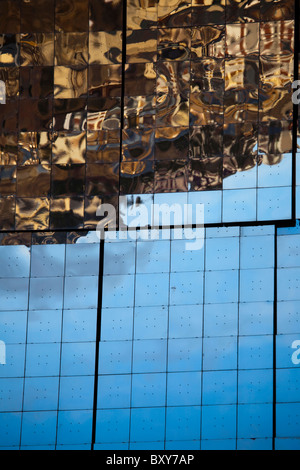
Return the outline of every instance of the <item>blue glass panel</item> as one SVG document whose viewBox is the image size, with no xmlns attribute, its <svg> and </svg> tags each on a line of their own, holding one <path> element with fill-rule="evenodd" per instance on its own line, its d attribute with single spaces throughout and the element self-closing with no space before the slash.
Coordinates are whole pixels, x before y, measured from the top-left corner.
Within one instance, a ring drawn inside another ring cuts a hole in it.
<svg viewBox="0 0 300 470">
<path fill-rule="evenodd" d="M 232 336 L 237 335 L 238 319 L 238 303 L 229 303 L 227 304 L 209 304 L 204 306 L 204 336 Z"/>
<path fill-rule="evenodd" d="M 276 354 L 277 368 L 292 368 L 299 367 L 300 361 L 300 340 L 299 335 L 278 335 L 276 338 Z"/>
<path fill-rule="evenodd" d="M 273 369 L 265 369 L 259 370 L 242 370 L 238 372 L 238 399 L 239 403 L 272 403 L 273 399 Z"/>
<path fill-rule="evenodd" d="M 134 374 L 132 378 L 132 407 L 136 407 L 165 406 L 166 400 L 166 374 L 160 373 L 161 374 L 152 373 L 150 374 Z"/>
<path fill-rule="evenodd" d="M 215 223 L 220 223 L 222 215 L 222 191 L 199 191 L 188 193 L 188 203 L 193 205 L 193 207 L 196 207 L 196 204 L 203 204 L 204 208 L 204 224 Z M 197 214 L 193 214 L 193 219 L 192 223 L 194 224 L 197 222 L 196 215 Z"/>
<path fill-rule="evenodd" d="M 133 344 L 133 373 L 154 372 L 165 372 L 166 370 L 167 340 L 136 340 Z"/>
<path fill-rule="evenodd" d="M 168 450 L 200 450 L 200 442 L 199 440 L 189 441 L 184 441 L 178 440 L 180 441 L 166 441 L 165 445 L 165 449 Z M 179 456 L 177 460 L 179 463 L 182 457 L 182 462 L 184 462 L 184 458 L 185 459 L 187 463 L 188 460 L 188 456 Z"/>
<path fill-rule="evenodd" d="M 15 345 L 11 345 L 9 344 L 5 346 L 6 358 L 6 364 L 0 364 L 0 377 L 24 377 L 25 350 L 25 344 Z"/>
<path fill-rule="evenodd" d="M 220 370 L 237 369 L 237 339 L 233 337 L 217 337 L 215 338 L 204 338 L 203 343 L 203 370 Z"/>
<path fill-rule="evenodd" d="M 0 412 L 9 412 L 20 411 L 22 410 L 23 392 L 23 378 L 0 378 Z"/>
<path fill-rule="evenodd" d="M 169 306 L 169 338 L 178 338 L 201 337 L 202 335 L 202 329 L 203 307 L 202 305 L 183 305 L 179 306 Z"/>
<path fill-rule="evenodd" d="M 276 429 L 277 437 L 294 437 L 299 438 L 300 414 L 300 403 L 288 403 L 286 404 L 277 404 L 276 409 Z"/>
<path fill-rule="evenodd" d="M 282 302 L 277 302 L 277 322 L 278 334 L 287 334 L 300 333 L 300 301 L 284 301 Z"/>
<path fill-rule="evenodd" d="M 227 238 L 220 238 L 208 238 L 206 241 L 206 270 L 209 271 L 236 269 L 240 268 L 239 267 L 239 237 Z"/>
<path fill-rule="evenodd" d="M 62 310 L 34 310 L 28 312 L 28 322 L 27 343 L 38 343 L 57 342 L 61 342 L 62 315 Z"/>
<path fill-rule="evenodd" d="M 98 409 L 105 408 L 129 408 L 131 399 L 131 384 L 132 378 L 130 374 L 125 375 L 115 375 L 99 376 L 98 381 L 98 400 L 97 407 Z"/>
<path fill-rule="evenodd" d="M 134 313 L 134 339 L 154 339 L 165 338 L 167 337 L 168 319 L 168 307 L 136 307 Z"/>
<path fill-rule="evenodd" d="M 27 412 L 23 414 L 22 427 L 22 434 L 21 445 L 40 445 L 55 444 L 56 437 L 57 411 L 41 411 L 39 412 Z"/>
<path fill-rule="evenodd" d="M 113 342 L 100 342 L 99 351 L 99 374 L 125 374 L 131 372 L 132 354 L 132 341 L 115 341 Z"/>
<path fill-rule="evenodd" d="M 262 439 L 258 439 L 254 438 L 256 439 L 238 439 L 237 442 L 237 450 L 247 450 L 266 451 L 271 451 L 272 449 L 272 439 L 268 438 Z"/>
<path fill-rule="evenodd" d="M 72 244 L 70 245 L 66 245 L 66 269 L 65 276 L 98 276 L 99 272 L 99 260 L 100 244 Z"/>
<path fill-rule="evenodd" d="M 14 246 L 0 246 L 1 271 L 0 278 L 6 278 L 29 277 L 30 261 L 30 248 L 20 245 Z"/>
<path fill-rule="evenodd" d="M 105 243 L 104 258 L 104 275 L 121 275 L 134 274 L 135 270 L 135 264 L 136 244 L 133 242 L 128 242 L 123 240 L 121 243 Z"/>
<path fill-rule="evenodd" d="M 240 302 L 273 301 L 274 297 L 274 273 L 273 269 L 249 269 L 245 270 L 240 270 Z"/>
<path fill-rule="evenodd" d="M 130 444 L 130 450 L 164 450 L 165 448 L 163 440 L 162 442 L 144 442 L 146 443 L 138 442 L 134 442 Z"/>
<path fill-rule="evenodd" d="M 23 310 L 27 310 L 28 306 L 28 294 L 29 278 L 8 278 L 6 279 L 0 279 L 0 294 L 1 302 L 0 311 Z"/>
<path fill-rule="evenodd" d="M 276 387 L 277 393 L 276 398 L 278 403 L 283 402 L 283 403 L 292 402 L 299 402 L 300 400 L 299 392 L 300 386 L 300 368 L 295 369 L 277 369 L 276 376 Z"/>
<path fill-rule="evenodd" d="M 239 335 L 269 335 L 273 334 L 273 321 L 274 311 L 273 302 L 248 302 L 244 303 L 239 303 Z"/>
<path fill-rule="evenodd" d="M 203 272 L 186 272 L 184 273 L 171 273 L 170 280 L 170 305 L 203 304 Z"/>
<path fill-rule="evenodd" d="M 256 189 L 234 189 L 230 190 L 223 190 L 223 212 L 222 217 L 223 221 L 230 222 L 235 222 L 252 221 L 256 220 Z"/>
<path fill-rule="evenodd" d="M 26 376 L 36 377 L 43 376 L 59 376 L 60 358 L 60 344 L 52 343 L 44 344 L 27 344 L 26 355 Z"/>
<path fill-rule="evenodd" d="M 58 397 L 59 377 L 35 377 L 33 378 L 25 378 L 24 397 L 24 411 L 46 411 L 57 410 L 58 404 Z"/>
<path fill-rule="evenodd" d="M 155 241 L 137 241 L 137 250 L 136 273 L 158 273 L 169 272 L 170 262 L 170 241 L 166 240 L 159 240 Z"/>
<path fill-rule="evenodd" d="M 187 242 L 186 240 L 172 240 L 171 245 L 171 272 L 198 271 L 203 271 L 204 267 L 204 249 L 194 250 L 190 250 L 186 248 Z"/>
<path fill-rule="evenodd" d="M 274 220 L 291 219 L 291 202 L 292 192 L 290 187 L 273 187 L 271 188 L 258 188 L 257 193 L 257 214 L 258 220 L 263 221 Z"/>
<path fill-rule="evenodd" d="M 299 267 L 300 265 L 300 234 L 296 235 L 290 235 L 278 236 L 277 241 L 277 264 L 278 268 Z"/>
<path fill-rule="evenodd" d="M 0 336 L 1 340 L 7 344 L 12 343 L 25 343 L 26 339 L 27 315 L 27 311 L 11 311 L 7 312 L 0 312 Z"/>
<path fill-rule="evenodd" d="M 58 418 L 57 441 L 58 444 L 83 444 L 91 442 L 92 432 L 92 420 L 93 414 L 92 410 L 76 410 L 74 411 L 58 411 Z"/>
<path fill-rule="evenodd" d="M 275 450 L 300 450 L 300 438 L 296 439 L 277 438 L 275 441 Z"/>
<path fill-rule="evenodd" d="M 6 413 L 2 412 L 4 413 L 0 413 L 0 418 L 1 440 L 1 446 L 18 446 L 20 443 L 21 421 L 22 413 Z"/>
<path fill-rule="evenodd" d="M 62 342 L 82 342 L 95 341 L 96 337 L 97 309 L 80 309 L 78 310 L 63 310 L 63 331 Z"/>
<path fill-rule="evenodd" d="M 78 276 L 74 277 L 65 277 L 64 300 L 64 309 L 76 309 L 80 308 L 84 309 L 97 308 L 98 300 L 98 276 Z"/>
<path fill-rule="evenodd" d="M 187 341 L 186 339 L 170 339 L 168 343 L 168 372 L 191 371 L 197 371 L 201 370 L 202 366 L 202 338 L 192 338 Z"/>
<path fill-rule="evenodd" d="M 31 277 L 59 277 L 64 276 L 65 264 L 65 245 L 32 245 L 31 270 Z"/>
<path fill-rule="evenodd" d="M 246 404 L 242 405 L 238 405 L 238 438 L 255 438 L 272 437 L 273 427 L 273 411 L 272 404 Z"/>
<path fill-rule="evenodd" d="M 129 437 L 130 415 L 130 409 L 116 409 L 114 410 L 99 410 L 97 413 L 96 436 L 96 443 L 123 443 L 128 441 Z"/>
<path fill-rule="evenodd" d="M 201 443 L 201 450 L 236 450 L 236 440 L 234 439 L 225 439 L 223 440 L 202 440 Z"/>
<path fill-rule="evenodd" d="M 223 405 L 219 406 L 202 406 L 202 439 L 227 439 L 236 437 L 236 405 Z"/>
<path fill-rule="evenodd" d="M 91 343 L 63 343 L 62 346 L 61 371 L 61 375 L 69 376 L 72 375 L 93 375 L 95 371 L 95 343 L 89 342 Z"/>
<path fill-rule="evenodd" d="M 132 340 L 133 318 L 133 308 L 121 307 L 123 308 L 108 308 L 102 309 L 101 316 L 101 341 L 122 340 Z"/>
<path fill-rule="evenodd" d="M 300 277 L 300 268 L 287 268 L 283 269 L 278 269 L 277 274 L 277 301 L 292 300 L 300 300 L 300 285 L 299 281 Z"/>
<path fill-rule="evenodd" d="M 267 336 L 250 336 L 240 337 L 239 340 L 238 354 L 239 356 L 239 369 L 258 369 L 273 368 L 273 336 L 269 335 Z"/>
<path fill-rule="evenodd" d="M 245 236 L 241 238 L 240 265 L 241 269 L 264 268 L 274 268 L 274 236 L 264 236 Z"/>
<path fill-rule="evenodd" d="M 132 409 L 131 414 L 131 441 L 141 442 L 154 441 L 160 441 L 164 440 L 165 428 L 165 408 L 163 407 L 161 408 L 142 408 Z"/>
<path fill-rule="evenodd" d="M 48 310 L 53 309 L 53 310 L 62 309 L 63 303 L 63 277 L 46 277 L 42 278 L 32 278 L 30 282 L 30 287 L 29 310 L 37 310 L 44 309 Z"/>
<path fill-rule="evenodd" d="M 215 371 L 211 372 L 203 372 L 203 380 L 202 405 L 214 405 L 231 404 L 235 404 L 237 400 L 237 371 Z"/>
<path fill-rule="evenodd" d="M 93 408 L 94 390 L 94 376 L 73 376 L 71 377 L 60 377 L 59 402 L 59 409 L 62 410 L 91 409 Z"/>
<path fill-rule="evenodd" d="M 200 439 L 201 410 L 200 406 L 193 406 L 189 407 L 167 407 L 166 432 L 166 440 L 196 440 Z"/>
<path fill-rule="evenodd" d="M 169 373 L 167 380 L 167 406 L 178 406 L 197 405 L 201 405 L 201 372 L 177 372 L 173 373 Z"/>
<path fill-rule="evenodd" d="M 213 303 L 238 302 L 238 270 L 232 270 L 230 271 L 221 271 L 205 272 L 205 303 Z"/>
<path fill-rule="evenodd" d="M 137 274 L 136 277 L 135 300 L 135 306 L 149 306 L 164 305 L 168 305 L 169 293 L 169 274 Z"/>
<path fill-rule="evenodd" d="M 103 291 L 102 306 L 103 308 L 114 307 L 132 307 L 134 303 L 134 281 L 135 279 L 133 275 L 112 275 L 108 276 L 104 276 L 103 281 Z"/>
</svg>

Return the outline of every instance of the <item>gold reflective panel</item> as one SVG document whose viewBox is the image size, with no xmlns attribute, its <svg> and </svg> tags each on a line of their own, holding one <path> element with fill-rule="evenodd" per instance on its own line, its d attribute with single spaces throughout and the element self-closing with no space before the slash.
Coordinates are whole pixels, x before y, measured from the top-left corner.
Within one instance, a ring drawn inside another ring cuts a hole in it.
<svg viewBox="0 0 300 470">
<path fill-rule="evenodd" d="M 122 31 L 117 31 L 115 32 L 90 32 L 89 37 L 89 63 L 93 65 L 94 64 L 116 64 L 122 62 Z"/>
<path fill-rule="evenodd" d="M 77 66 L 84 65 L 88 63 L 88 33 L 56 33 L 55 38 L 55 65 L 64 66 Z"/>
<path fill-rule="evenodd" d="M 16 205 L 15 226 L 16 230 L 44 230 L 49 228 L 49 210 L 50 204 L 48 198 L 37 197 L 33 198 L 16 198 Z"/>
<path fill-rule="evenodd" d="M 0 5 L 0 81 L 4 82 L 0 94 L 7 102 L 0 105 L 0 216 L 3 230 L 40 230 L 96 227 L 96 206 L 111 201 L 117 209 L 118 195 L 235 189 L 234 182 L 247 181 L 253 190 L 260 187 L 257 178 L 237 178 L 240 172 L 254 170 L 257 165 L 274 165 L 281 162 L 283 154 L 292 152 L 293 126 L 294 37 L 295 31 L 294 0 L 127 0 L 126 6 L 122 0 L 1 0 Z"/>
<path fill-rule="evenodd" d="M 78 133 L 74 133 L 60 132 L 55 134 L 53 138 L 52 151 L 52 163 L 60 164 L 77 163 L 85 163 L 86 145 L 86 132 Z"/>
<path fill-rule="evenodd" d="M 244 23 L 242 24 L 235 24 L 226 26 L 226 54 L 230 56 L 240 57 L 250 55 L 259 54 L 259 23 Z"/>
<path fill-rule="evenodd" d="M 146 29 L 157 26 L 157 20 L 158 10 L 157 6 L 158 0 L 127 0 L 127 28 L 135 30 L 136 29 Z"/>
<path fill-rule="evenodd" d="M 207 57 L 211 57 L 220 58 L 225 56 L 225 26 L 210 26 L 203 26 L 196 28 L 192 28 L 191 49 L 191 59 L 196 60 L 199 58 Z"/>
<path fill-rule="evenodd" d="M 20 66 L 27 66 L 31 65 L 36 66 L 54 66 L 54 33 L 30 33 L 19 35 L 20 49 Z"/>
<path fill-rule="evenodd" d="M 78 98 L 82 96 L 87 94 L 87 68 L 76 69 L 72 67 L 56 66 L 54 69 L 54 97 L 57 98 L 63 99 Z"/>
</svg>

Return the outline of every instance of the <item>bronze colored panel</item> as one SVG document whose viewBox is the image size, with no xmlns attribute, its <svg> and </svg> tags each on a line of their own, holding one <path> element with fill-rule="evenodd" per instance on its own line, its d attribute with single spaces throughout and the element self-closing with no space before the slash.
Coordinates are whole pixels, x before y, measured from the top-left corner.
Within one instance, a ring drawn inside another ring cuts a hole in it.
<svg viewBox="0 0 300 470">
<path fill-rule="evenodd" d="M 0 5 L 0 29 L 1 33 L 20 33 L 20 5 L 19 0 L 1 0 Z"/>
<path fill-rule="evenodd" d="M 122 63 L 122 31 L 116 31 L 114 32 L 91 32 L 89 35 L 89 65 L 102 64 L 115 64 Z"/>
<path fill-rule="evenodd" d="M 24 166 L 18 167 L 17 174 L 17 197 L 38 197 L 49 196 L 50 192 L 50 179 L 51 165 L 47 164 L 31 165 Z"/>
<path fill-rule="evenodd" d="M 91 31 L 108 31 L 121 30 L 123 22 L 123 0 L 114 0 L 110 2 L 105 2 L 97 0 L 89 0 L 90 10 L 89 8 L 90 28 Z"/>
<path fill-rule="evenodd" d="M 86 157 L 88 163 L 107 162 L 111 163 L 120 161 L 120 131 L 118 130 L 111 131 L 105 130 L 100 131 L 87 132 L 87 153 Z"/>
<path fill-rule="evenodd" d="M 64 66 L 83 66 L 87 64 L 88 60 L 88 33 L 62 33 L 60 32 L 55 34 L 55 65 Z"/>
<path fill-rule="evenodd" d="M 20 65 L 23 66 L 53 66 L 54 62 L 54 33 L 35 33 L 33 34 L 23 34 L 19 35 L 20 47 L 21 48 L 20 55 Z"/>
<path fill-rule="evenodd" d="M 21 10 L 21 32 L 28 33 L 42 33 L 52 32 L 54 29 L 54 8 L 55 0 L 20 0 Z"/>
<path fill-rule="evenodd" d="M 45 198 L 16 198 L 16 230 L 44 230 L 49 228 L 49 199 Z"/>
<path fill-rule="evenodd" d="M 88 2 L 85 0 L 60 0 L 56 1 L 55 8 L 55 27 L 56 31 L 73 32 L 84 32 L 88 31 L 88 23 L 89 19 Z"/>
<path fill-rule="evenodd" d="M 54 135 L 52 150 L 52 163 L 61 164 L 68 164 L 85 163 L 86 151 L 86 132 L 76 133 L 60 132 Z"/>
<path fill-rule="evenodd" d="M 60 198 L 51 198 L 50 203 L 51 207 L 50 220 L 50 229 L 66 229 L 71 227 L 79 229 L 79 228 L 83 228 L 84 214 L 84 197 L 62 197 Z"/>
<path fill-rule="evenodd" d="M 129 162 L 149 160 L 154 160 L 154 129 L 128 129 L 122 131 L 122 162 Z"/>
</svg>

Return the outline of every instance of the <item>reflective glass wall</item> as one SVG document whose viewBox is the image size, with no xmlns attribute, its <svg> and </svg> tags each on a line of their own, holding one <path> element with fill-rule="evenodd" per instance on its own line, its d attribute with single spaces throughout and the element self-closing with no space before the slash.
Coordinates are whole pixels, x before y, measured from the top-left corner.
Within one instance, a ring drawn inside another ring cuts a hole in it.
<svg viewBox="0 0 300 470">
<path fill-rule="evenodd" d="M 0 202 L 1 230 L 35 230 L 93 228 L 99 219 L 96 214 L 97 206 L 110 201 L 117 209 L 119 195 L 153 195 L 158 202 L 162 193 L 182 193 L 188 202 L 195 199 L 211 206 L 215 214 L 213 223 L 278 220 L 291 219 L 293 104 L 291 99 L 294 76 L 294 0 L 184 0 L 150 0 L 143 2 L 136 0 L 101 2 L 97 0 L 2 0 L 0 8 L 0 77 L 6 89 L 6 103 L 0 107 Z"/>
<path fill-rule="evenodd" d="M 99 375 L 99 382 L 96 449 L 201 449 L 272 449 L 273 355 L 274 243 L 274 226 L 262 227 L 207 229 L 203 250 L 189 249 L 187 239 L 179 239 L 160 240 L 118 241 L 105 244 Z"/>
<path fill-rule="evenodd" d="M 1 267 L 0 292 L 1 301 L 0 314 L 0 336 L 4 350 L 0 367 L 0 448 L 8 446 L 14 448 L 59 448 L 70 444 L 78 446 L 91 444 L 94 389 L 96 327 L 97 315 L 99 263 L 99 242 L 95 236 L 85 237 L 69 235 L 62 244 L 62 234 L 58 234 L 58 239 L 50 234 L 39 239 L 32 239 L 32 245 L 20 245 L 0 246 Z"/>
</svg>

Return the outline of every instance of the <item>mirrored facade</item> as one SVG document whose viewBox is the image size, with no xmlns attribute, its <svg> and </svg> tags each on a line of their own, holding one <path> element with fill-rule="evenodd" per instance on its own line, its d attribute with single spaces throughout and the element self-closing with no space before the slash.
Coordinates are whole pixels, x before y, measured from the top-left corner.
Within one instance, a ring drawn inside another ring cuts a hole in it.
<svg viewBox="0 0 300 470">
<path fill-rule="evenodd" d="M 299 106 L 292 98 L 299 75 L 299 4 L 290 0 L 1 0 L 0 13 L 0 450 L 167 450 L 300 450 L 300 290 L 300 219 Z M 162 213 L 155 214 L 153 204 L 184 210 L 189 204 L 188 229 L 178 228 L 175 215 L 166 225 Z M 146 225 L 139 231 L 125 231 L 142 207 L 150 211 L 155 230 Z M 115 239 L 108 231 L 102 239 L 98 224 L 106 228 L 110 221 L 109 207 L 113 207 L 117 219 Z M 204 215 L 199 232 L 195 207 L 200 203 Z M 129 220 L 124 214 L 131 209 Z"/>
</svg>

